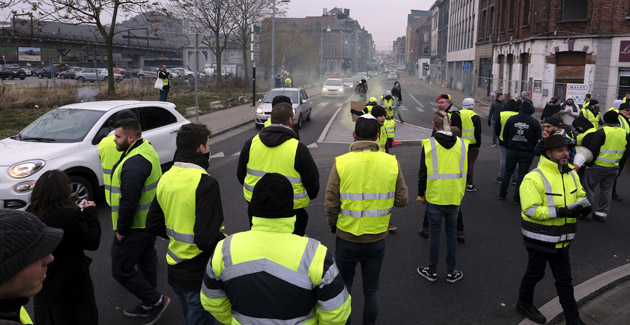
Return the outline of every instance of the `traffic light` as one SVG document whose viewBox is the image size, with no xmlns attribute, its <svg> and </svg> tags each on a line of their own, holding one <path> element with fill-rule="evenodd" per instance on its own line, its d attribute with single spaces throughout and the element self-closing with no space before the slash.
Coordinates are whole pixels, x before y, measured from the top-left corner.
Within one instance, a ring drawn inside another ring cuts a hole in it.
<svg viewBox="0 0 630 325">
<path fill-rule="evenodd" d="M 423 63 L 423 69 L 425 70 L 429 70 L 429 64 L 425 63 Z"/>
</svg>

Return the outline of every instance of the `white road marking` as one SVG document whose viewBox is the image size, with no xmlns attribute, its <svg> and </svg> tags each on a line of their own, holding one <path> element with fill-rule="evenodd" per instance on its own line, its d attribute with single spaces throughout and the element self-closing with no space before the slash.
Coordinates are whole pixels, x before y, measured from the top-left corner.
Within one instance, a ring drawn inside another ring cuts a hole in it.
<svg viewBox="0 0 630 325">
<path fill-rule="evenodd" d="M 416 109 L 420 112 L 424 112 L 424 109 L 421 107 L 416 107 Z"/>
<path fill-rule="evenodd" d="M 424 107 L 420 101 L 419 101 L 411 94 L 409 94 L 412 99 L 421 107 Z"/>
<path fill-rule="evenodd" d="M 343 102 L 330 119 L 322 132 L 317 142 L 323 142 L 332 124 L 339 113 L 346 103 L 350 101 L 352 97 L 352 96 Z"/>
<path fill-rule="evenodd" d="M 408 111 L 408 109 L 404 106 L 400 106 L 400 109 L 403 111 Z"/>
<path fill-rule="evenodd" d="M 221 158 L 225 157 L 225 156 L 224 152 L 220 152 L 218 153 L 217 153 L 211 156 L 210 159 L 217 158 Z"/>
<path fill-rule="evenodd" d="M 240 152 L 236 152 L 236 153 L 231 156 L 240 156 Z"/>
<path fill-rule="evenodd" d="M 320 102 L 320 103 L 316 105 L 318 106 L 327 106 L 328 104 L 328 102 Z"/>
<path fill-rule="evenodd" d="M 313 148 L 318 148 L 318 147 L 317 143 L 313 143 L 309 145 L 306 147 L 310 149 Z"/>
</svg>

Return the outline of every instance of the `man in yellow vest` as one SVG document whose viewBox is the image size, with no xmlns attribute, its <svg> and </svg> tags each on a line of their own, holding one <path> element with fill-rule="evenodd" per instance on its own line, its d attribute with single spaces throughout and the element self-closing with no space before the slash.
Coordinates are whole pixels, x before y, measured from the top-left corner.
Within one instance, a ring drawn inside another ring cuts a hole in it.
<svg viewBox="0 0 630 325">
<path fill-rule="evenodd" d="M 474 99 L 470 98 L 464 98 L 462 102 L 462 109 L 460 112 L 462 123 L 462 138 L 468 142 L 468 165 L 467 184 L 466 191 L 471 192 L 477 192 L 478 190 L 473 182 L 474 165 L 479 153 L 479 149 L 481 145 L 481 121 L 479 116 L 474 111 Z"/>
<path fill-rule="evenodd" d="M 568 151 L 569 145 L 562 136 L 556 134 L 545 138 L 543 152 L 536 169 L 528 173 L 522 182 L 520 189 L 522 226 L 522 233 L 529 257 L 527 267 L 521 281 L 516 311 L 535 323 L 546 324 L 546 319 L 533 304 L 535 286 L 544 276 L 547 263 L 549 264 L 555 279 L 555 285 L 567 324 L 584 324 L 580 319 L 572 284 L 569 245 L 576 235 L 576 218 L 590 211 L 590 203 L 585 198 L 585 193 L 575 172 L 568 163 L 569 155 Z"/>
<path fill-rule="evenodd" d="M 584 108 L 588 107 L 591 103 L 590 104 L 591 98 L 591 94 L 585 94 L 584 99 L 584 105 L 583 103 L 582 108 Z"/>
<path fill-rule="evenodd" d="M 387 114 L 383 125 L 387 131 L 388 144 L 391 149 L 394 140 L 396 127 L 396 123 L 394 119 L 394 109 L 395 101 L 390 91 L 389 90 L 385 92 L 385 95 L 381 96 L 380 104 L 385 110 Z"/>
<path fill-rule="evenodd" d="M 291 77 L 287 75 L 285 79 L 284 80 L 284 87 L 293 87 L 292 82 L 292 81 Z"/>
<path fill-rule="evenodd" d="M 357 120 L 353 134 L 355 142 L 351 144 L 349 153 L 336 157 L 330 172 L 326 189 L 325 212 L 331 231 L 337 235 L 336 244 L 335 259 L 346 286 L 351 293 L 356 263 L 361 264 L 364 297 L 363 324 L 376 324 L 379 306 L 379 278 L 385 251 L 385 240 L 393 206 L 404 207 L 408 202 L 408 191 L 400 165 L 394 156 L 380 152 L 376 141 L 380 127 L 373 116 L 365 114 Z"/>
<path fill-rule="evenodd" d="M 626 131 L 626 133 L 630 133 L 630 121 L 629 123 L 630 115 L 630 103 L 621 103 L 618 110 L 619 116 L 620 127 Z M 616 188 L 617 184 L 617 180 L 624 168 L 625 164 L 627 160 L 627 154 L 625 158 L 620 161 L 619 167 L 619 171 L 617 175 L 613 184 L 612 193 L 612 199 L 616 201 L 622 201 L 621 196 L 617 193 Z"/>
<path fill-rule="evenodd" d="M 160 88 L 160 96 L 159 101 L 166 101 L 167 99 L 170 88 L 170 74 L 167 70 L 165 64 L 162 64 L 158 72 L 158 79 L 162 79 L 163 86 L 161 90 Z"/>
<path fill-rule="evenodd" d="M 206 312 L 201 305 L 199 294 L 206 266 L 217 243 L 226 237 L 221 233 L 223 214 L 219 185 L 216 179 L 208 174 L 210 148 L 209 143 L 210 132 L 204 124 L 186 124 L 181 127 L 176 136 L 177 150 L 173 165 L 161 178 L 147 218 L 147 228 L 149 232 L 169 240 L 166 257 L 168 273 L 168 283 L 178 295 L 187 324 L 211 325 L 215 323 L 210 313 Z"/>
<path fill-rule="evenodd" d="M 387 129 L 385 126 L 387 112 L 381 105 L 376 105 L 372 110 L 371 114 L 377 121 L 379 125 L 379 135 L 376 141 L 378 142 L 379 146 L 381 152 L 389 153 L 389 151 L 391 144 L 389 140 Z"/>
<path fill-rule="evenodd" d="M 103 178 L 105 197 L 107 204 L 110 205 L 110 196 L 111 182 L 112 168 L 120 159 L 122 152 L 118 151 L 116 147 L 116 143 L 114 141 L 115 135 L 113 134 L 104 138 L 99 142 L 98 149 L 101 164 L 103 171 Z M 125 109 L 116 113 L 115 118 L 115 122 L 127 118 L 136 119 L 135 114 L 130 109 Z"/>
<path fill-rule="evenodd" d="M 584 116 L 586 118 L 598 129 L 601 121 L 600 116 L 600 109 L 598 100 L 594 99 L 593 99 L 588 102 L 589 103 L 588 107 L 585 102 L 585 106 L 580 110 L 580 116 Z"/>
<path fill-rule="evenodd" d="M 251 205 L 254 213 L 252 230 L 234 234 L 219 242 L 206 269 L 201 291 L 202 306 L 222 324 L 322 324 L 341 325 L 346 323 L 351 311 L 351 298 L 343 283 L 342 277 L 330 251 L 317 240 L 291 234 L 295 223 L 293 186 L 285 176 L 275 173 L 267 173 L 255 185 L 251 200 Z"/>
<path fill-rule="evenodd" d="M 0 311 L 0 324 L 34 324 L 23 306 L 42 289 L 43 282 L 46 277 L 47 267 L 54 259 L 52 253 L 61 241 L 63 236 L 63 230 L 46 226 L 43 222 L 31 214 L 26 212 L 10 209 L 0 209 L 0 236 L 2 240 L 0 247 Z"/>
<path fill-rule="evenodd" d="M 442 219 L 444 219 L 447 242 L 447 275 L 446 279 L 448 283 L 455 283 L 463 278 L 463 272 L 456 270 L 457 226 L 458 211 L 466 189 L 466 176 L 468 168 L 467 159 L 468 146 L 465 141 L 452 133 L 450 127 L 450 121 L 444 112 L 436 111 L 432 123 L 436 132 L 434 136 L 422 141 L 422 146 L 418 186 L 418 201 L 426 204 L 426 214 L 429 224 L 429 264 L 425 267 L 418 267 L 417 271 L 419 275 L 432 282 L 436 281 Z"/>
<path fill-rule="evenodd" d="M 162 173 L 158 154 L 148 141 L 144 140 L 138 122 L 133 119 L 123 119 L 115 123 L 115 141 L 118 150 L 123 152 L 119 161 L 112 169 L 112 184 L 110 196 L 110 200 L 112 211 L 112 223 L 115 233 L 111 248 L 112 268 L 112 275 L 118 282 L 142 302 L 133 308 L 124 308 L 123 315 L 130 317 L 147 317 L 146 324 L 152 324 L 160 318 L 164 310 L 170 303 L 170 298 L 160 294 L 157 290 L 157 279 L 155 241 L 155 236 L 146 230 L 146 218 L 150 206 L 155 196 L 157 186 Z"/>
<path fill-rule="evenodd" d="M 518 102 L 513 99 L 509 99 L 502 110 L 497 117 L 498 119 L 494 120 L 494 133 L 497 137 L 499 141 L 500 153 L 500 163 L 498 173 L 498 177 L 492 180 L 497 183 L 501 183 L 503 176 L 505 172 L 505 168 L 507 153 L 507 147 L 506 147 L 503 135 L 504 135 L 506 122 L 511 117 L 518 114 L 519 108 Z"/>
<path fill-rule="evenodd" d="M 247 202 L 251 202 L 252 189 L 264 174 L 271 172 L 279 173 L 286 176 L 293 185 L 294 189 L 294 206 L 296 218 L 294 234 L 305 235 L 309 215 L 305 209 L 311 200 L 315 199 L 319 191 L 319 174 L 318 169 L 307 147 L 298 141 L 296 133 L 292 130 L 293 124 L 293 107 L 283 101 L 273 106 L 271 116 L 272 125 L 265 127 L 253 138 L 245 143 L 241 151 L 237 168 L 237 178 L 243 186 L 243 193 Z M 251 219 L 254 215 L 249 204 L 248 213 L 251 228 Z"/>
<path fill-rule="evenodd" d="M 625 94 L 625 95 L 622 100 L 622 103 L 626 103 L 630 104 L 630 91 L 627 91 Z"/>
<path fill-rule="evenodd" d="M 589 168 L 585 172 L 584 176 L 585 180 L 584 185 L 589 201 L 593 203 L 594 218 L 601 222 L 605 222 L 607 219 L 612 197 L 612 189 L 614 181 L 619 171 L 619 165 L 621 161 L 626 159 L 630 145 L 630 135 L 620 128 L 618 114 L 614 111 L 608 111 L 604 116 L 604 127 L 585 136 L 582 141 L 582 145 L 591 151 L 593 158 Z M 586 220 L 592 220 L 591 216 L 586 216 Z M 597 194 L 599 200 L 594 200 Z"/>
</svg>

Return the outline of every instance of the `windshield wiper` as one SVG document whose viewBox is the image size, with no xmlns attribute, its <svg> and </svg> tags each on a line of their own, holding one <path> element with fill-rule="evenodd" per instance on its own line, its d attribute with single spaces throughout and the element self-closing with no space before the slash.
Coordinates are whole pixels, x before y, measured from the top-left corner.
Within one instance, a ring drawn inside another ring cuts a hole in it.
<svg viewBox="0 0 630 325">
<path fill-rule="evenodd" d="M 21 133 L 16 134 L 18 135 L 13 136 L 9 137 L 12 139 L 17 140 L 22 140 L 22 136 Z"/>
<path fill-rule="evenodd" d="M 21 137 L 21 140 L 26 141 L 47 142 L 56 142 L 56 139 L 39 137 Z"/>
</svg>

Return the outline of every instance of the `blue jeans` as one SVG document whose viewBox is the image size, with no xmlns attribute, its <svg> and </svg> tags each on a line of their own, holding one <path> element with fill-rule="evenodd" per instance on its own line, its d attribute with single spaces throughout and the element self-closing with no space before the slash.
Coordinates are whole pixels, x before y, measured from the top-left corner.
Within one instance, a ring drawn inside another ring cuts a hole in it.
<svg viewBox="0 0 630 325">
<path fill-rule="evenodd" d="M 436 273 L 436 267 L 438 263 L 439 255 L 440 238 L 442 218 L 445 220 L 445 230 L 447 241 L 447 254 L 446 261 L 448 274 L 452 274 L 455 270 L 456 264 L 457 232 L 457 218 L 459 210 L 459 205 L 437 205 L 427 202 L 425 211 L 429 222 L 429 273 Z"/>
<path fill-rule="evenodd" d="M 525 176 L 529 171 L 530 166 L 534 157 L 533 149 L 532 152 L 512 150 L 508 150 L 507 152 L 505 173 L 502 178 L 499 196 L 504 198 L 507 194 L 507 190 L 510 183 L 510 177 L 517 168 L 517 180 L 513 198 L 514 202 L 520 202 L 519 188 L 522 181 Z"/>
<path fill-rule="evenodd" d="M 159 101 L 166 101 L 167 99 L 170 88 L 166 88 L 161 90 L 160 91 L 160 97 Z"/>
<path fill-rule="evenodd" d="M 177 292 L 184 315 L 186 325 L 211 325 L 215 324 L 215 319 L 209 312 L 205 310 L 201 304 L 200 297 L 200 291 L 186 291 L 182 292 Z"/>
<path fill-rule="evenodd" d="M 336 246 L 335 259 L 341 275 L 348 291 L 351 292 L 356 263 L 360 263 L 363 283 L 364 306 L 363 315 L 363 324 L 376 324 L 377 314 L 378 316 L 379 299 L 378 292 L 380 273 L 385 251 L 385 239 L 376 242 L 368 243 L 353 243 L 336 236 Z M 346 323 L 350 325 L 350 320 Z"/>
</svg>

